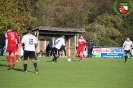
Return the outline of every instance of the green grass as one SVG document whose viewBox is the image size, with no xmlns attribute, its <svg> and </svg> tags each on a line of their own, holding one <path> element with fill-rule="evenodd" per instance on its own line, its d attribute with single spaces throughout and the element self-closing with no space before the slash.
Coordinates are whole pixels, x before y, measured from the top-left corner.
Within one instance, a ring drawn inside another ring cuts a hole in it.
<svg viewBox="0 0 133 88">
<path fill-rule="evenodd" d="M 39 57 L 37 58 L 41 61 L 38 61 L 39 74 L 35 74 L 33 66 L 30 60 L 28 60 L 28 72 L 26 73 L 23 72 L 23 61 L 16 63 L 15 68 L 11 69 L 9 69 L 6 67 L 7 62 L 5 57 L 0 57 L 0 88 L 132 88 L 133 86 L 133 59 L 128 59 L 127 63 L 123 63 L 124 61 L 124 59 L 111 59 L 107 58 L 101 59 L 103 58 L 97 58 L 82 60 L 82 62 L 78 62 L 78 59 L 74 60 L 73 58 L 71 62 L 67 62 L 67 58 L 60 58 L 58 59 L 58 63 L 52 63 L 50 62 L 52 58 L 44 57 Z"/>
</svg>

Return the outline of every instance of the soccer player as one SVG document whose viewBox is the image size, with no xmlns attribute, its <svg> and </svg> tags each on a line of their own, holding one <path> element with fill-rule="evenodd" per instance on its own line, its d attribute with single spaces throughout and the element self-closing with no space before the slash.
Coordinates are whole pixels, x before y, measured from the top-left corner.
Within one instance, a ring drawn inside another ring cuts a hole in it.
<svg viewBox="0 0 133 88">
<path fill-rule="evenodd" d="M 16 50 L 16 40 L 18 40 L 18 36 L 16 32 L 12 31 L 11 26 L 7 26 L 8 31 L 7 31 L 5 35 L 6 41 L 6 56 L 8 63 L 7 67 L 11 66 L 12 67 L 16 66 L 15 65 L 15 61 L 14 57 Z M 11 64 L 10 59 L 12 59 L 12 63 Z"/>
<path fill-rule="evenodd" d="M 130 53 L 130 51 L 133 46 L 133 44 L 129 37 L 128 37 L 124 43 L 123 44 L 122 49 L 124 49 L 124 51 L 125 55 L 124 53 L 125 58 L 125 62 L 126 62 Z"/>
<path fill-rule="evenodd" d="M 77 51 L 75 56 L 75 58 L 77 54 L 78 55 L 79 54 L 80 58 L 79 56 L 79 61 L 81 61 L 84 56 L 84 50 L 86 43 L 86 42 L 83 37 L 82 34 L 79 38 L 77 45 Z"/>
<path fill-rule="evenodd" d="M 62 54 L 62 50 L 61 46 L 64 45 L 65 45 L 65 39 L 64 41 L 65 36 L 63 35 L 55 41 L 54 56 L 54 57 L 52 61 L 53 63 L 56 62 L 57 62 L 57 58 Z"/>
<path fill-rule="evenodd" d="M 38 46 L 37 39 L 33 34 L 32 36 L 32 29 L 30 28 L 27 29 L 27 34 L 23 36 L 23 37 L 20 44 L 18 49 L 20 49 L 23 43 L 25 45 L 24 52 L 24 65 L 23 63 L 24 68 L 24 72 L 27 72 L 27 64 L 28 56 L 30 58 L 33 63 L 35 70 L 36 74 L 37 74 L 39 70 L 38 71 L 37 64 L 37 59 L 35 53 L 35 48 Z"/>
</svg>

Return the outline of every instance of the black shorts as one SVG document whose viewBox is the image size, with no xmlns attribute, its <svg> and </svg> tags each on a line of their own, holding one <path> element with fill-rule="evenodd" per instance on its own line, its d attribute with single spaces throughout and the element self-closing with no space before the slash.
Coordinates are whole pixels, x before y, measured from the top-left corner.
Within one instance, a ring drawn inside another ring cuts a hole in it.
<svg viewBox="0 0 133 88">
<path fill-rule="evenodd" d="M 130 52 L 130 50 L 124 50 L 125 55 L 126 54 L 129 54 Z"/>
<path fill-rule="evenodd" d="M 24 50 L 24 60 L 27 60 L 28 58 L 33 59 L 37 59 L 35 53 L 35 51 L 28 51 Z"/>
<path fill-rule="evenodd" d="M 62 48 L 58 49 L 54 47 L 53 50 L 53 51 L 55 54 L 59 54 L 59 52 L 63 50 Z"/>
</svg>

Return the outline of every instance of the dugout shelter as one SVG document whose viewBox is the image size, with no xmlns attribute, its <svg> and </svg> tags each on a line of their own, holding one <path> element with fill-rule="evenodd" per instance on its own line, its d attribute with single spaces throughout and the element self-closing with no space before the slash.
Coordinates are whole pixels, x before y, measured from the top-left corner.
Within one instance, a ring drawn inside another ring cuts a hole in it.
<svg viewBox="0 0 133 88">
<path fill-rule="evenodd" d="M 46 51 L 46 48 L 49 43 L 49 42 L 52 37 L 56 37 L 54 38 L 56 39 L 62 35 L 65 35 L 66 39 L 65 38 L 66 42 L 66 55 L 69 56 L 74 56 L 76 50 L 76 46 L 78 38 L 79 38 L 79 34 L 83 33 L 84 31 L 85 33 L 85 29 L 69 28 L 65 28 L 49 27 L 45 27 L 42 26 L 32 29 L 34 34 L 35 34 L 38 40 L 38 46 L 36 50 L 36 52 L 37 52 L 41 51 L 39 50 Z"/>
</svg>

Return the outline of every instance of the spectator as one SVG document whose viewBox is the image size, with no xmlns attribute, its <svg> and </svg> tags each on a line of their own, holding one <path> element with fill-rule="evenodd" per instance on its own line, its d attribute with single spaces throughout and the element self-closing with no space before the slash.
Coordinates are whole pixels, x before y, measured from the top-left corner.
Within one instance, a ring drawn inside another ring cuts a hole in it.
<svg viewBox="0 0 133 88">
<path fill-rule="evenodd" d="M 88 44 L 87 42 L 88 50 L 88 58 L 92 58 L 92 52 L 94 44 L 95 43 L 91 40 L 93 39 L 89 39 Z"/>
<path fill-rule="evenodd" d="M 1 52 L 0 56 L 3 56 L 5 43 L 5 36 L 3 34 L 0 38 L 0 51 L 1 49 L 0 53 Z"/>
<path fill-rule="evenodd" d="M 49 42 L 50 52 L 50 56 L 53 56 L 54 52 L 54 50 L 53 50 L 55 46 L 55 38 L 53 36 L 52 38 Z"/>
</svg>

